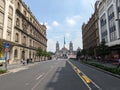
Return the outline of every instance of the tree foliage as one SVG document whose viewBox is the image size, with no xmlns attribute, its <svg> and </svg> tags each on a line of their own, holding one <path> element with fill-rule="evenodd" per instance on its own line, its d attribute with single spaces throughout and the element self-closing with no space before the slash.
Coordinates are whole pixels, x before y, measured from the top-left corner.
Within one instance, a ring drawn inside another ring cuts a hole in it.
<svg viewBox="0 0 120 90">
<path fill-rule="evenodd" d="M 110 50 L 108 46 L 104 44 L 106 43 L 104 42 L 102 42 L 96 49 L 96 55 L 99 56 L 104 59 L 106 55 L 110 54 Z"/>
<path fill-rule="evenodd" d="M 43 54 L 43 50 L 39 47 L 37 50 L 37 56 L 41 57 Z"/>
<path fill-rule="evenodd" d="M 4 46 L 2 40 L 0 38 L 0 56 L 4 51 Z"/>
</svg>

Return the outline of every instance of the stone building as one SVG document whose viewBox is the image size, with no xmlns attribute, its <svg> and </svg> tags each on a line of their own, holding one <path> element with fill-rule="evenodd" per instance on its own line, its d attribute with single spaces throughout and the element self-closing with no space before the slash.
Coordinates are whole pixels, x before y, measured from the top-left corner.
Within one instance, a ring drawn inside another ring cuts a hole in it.
<svg viewBox="0 0 120 90">
<path fill-rule="evenodd" d="M 70 40 L 69 47 L 69 51 L 66 47 L 66 44 L 64 40 L 64 44 L 62 48 L 60 50 L 59 43 L 58 41 L 56 44 L 56 52 L 55 53 L 56 57 L 61 58 L 68 58 L 72 55 L 75 55 L 76 54 L 74 50 L 73 52 L 73 44 Z"/>
<path fill-rule="evenodd" d="M 25 3 L 21 0 L 0 0 L 0 37 L 4 43 L 8 43 L 10 44 L 10 48 L 8 53 L 7 51 L 7 59 L 9 59 L 11 63 L 14 62 L 20 61 L 22 59 L 26 60 L 28 58 L 32 58 L 37 60 L 36 54 L 36 50 L 39 46 L 40 47 L 44 50 L 46 50 L 47 46 L 46 29 L 47 29 L 45 25 L 41 25 L 37 20 Z"/>
<path fill-rule="evenodd" d="M 83 45 L 83 49 L 95 48 L 95 47 L 99 45 L 99 36 L 98 23 L 97 7 L 97 1 L 95 5 L 95 10 L 91 17 L 87 23 L 88 24 L 83 23 L 82 28 L 82 33 Z"/>
<path fill-rule="evenodd" d="M 107 45 L 111 48 L 112 54 L 114 58 L 120 58 L 120 0 L 98 0 L 99 2 L 97 7 L 98 7 L 99 24 L 99 30 L 100 42 L 105 41 L 106 45 Z"/>
</svg>

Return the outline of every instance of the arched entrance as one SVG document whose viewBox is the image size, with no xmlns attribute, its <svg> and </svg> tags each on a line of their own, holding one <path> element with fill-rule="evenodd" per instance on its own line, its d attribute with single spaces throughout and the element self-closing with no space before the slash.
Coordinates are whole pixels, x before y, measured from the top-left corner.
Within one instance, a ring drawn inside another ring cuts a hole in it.
<svg viewBox="0 0 120 90">
<path fill-rule="evenodd" d="M 25 60 L 25 52 L 24 49 L 21 53 L 21 59 Z"/>
</svg>

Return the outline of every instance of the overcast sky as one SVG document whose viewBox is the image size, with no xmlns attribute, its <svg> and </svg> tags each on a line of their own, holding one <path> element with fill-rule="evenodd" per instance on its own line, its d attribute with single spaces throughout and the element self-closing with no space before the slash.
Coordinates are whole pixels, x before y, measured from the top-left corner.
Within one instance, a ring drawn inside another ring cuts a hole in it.
<svg viewBox="0 0 120 90">
<path fill-rule="evenodd" d="M 47 38 L 48 40 L 47 47 L 48 45 L 47 50 L 49 51 L 53 51 L 54 53 L 56 46 L 56 42 L 58 41 L 60 45 L 60 48 L 62 48 L 64 43 L 64 37 L 65 35 L 66 45 L 67 49 L 70 41 L 74 42 L 73 43 L 74 49 L 75 51 L 78 47 L 82 48 L 82 32 L 81 27 L 84 21 L 86 24 L 93 13 L 94 11 L 94 4 L 96 0 L 23 0 L 31 10 L 34 15 L 38 20 L 40 23 L 44 23 L 47 27 Z"/>
</svg>

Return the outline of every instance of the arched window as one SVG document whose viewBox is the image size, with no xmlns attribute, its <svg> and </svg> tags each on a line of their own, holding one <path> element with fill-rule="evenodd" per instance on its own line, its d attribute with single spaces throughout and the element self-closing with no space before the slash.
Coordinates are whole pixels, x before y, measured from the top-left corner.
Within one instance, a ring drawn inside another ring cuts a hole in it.
<svg viewBox="0 0 120 90">
<path fill-rule="evenodd" d="M 16 33 L 15 38 L 15 42 L 19 42 L 19 35 L 20 34 Z"/>
<path fill-rule="evenodd" d="M 14 55 L 15 58 L 18 57 L 18 50 L 16 49 L 15 48 Z"/>
<path fill-rule="evenodd" d="M 20 26 L 20 21 L 18 17 L 16 20 L 16 26 Z"/>
<path fill-rule="evenodd" d="M 23 40 L 23 44 L 27 45 L 26 44 L 26 37 L 24 36 Z"/>
<path fill-rule="evenodd" d="M 31 28 L 30 33 L 32 36 L 32 30 Z"/>
<path fill-rule="evenodd" d="M 24 9 L 24 14 L 26 17 L 26 11 Z"/>
<path fill-rule="evenodd" d="M 12 15 L 13 15 L 13 9 L 10 5 L 9 7 L 9 14 Z"/>
<path fill-rule="evenodd" d="M 17 6 L 19 10 L 20 8 L 20 3 L 18 1 Z"/>
<path fill-rule="evenodd" d="M 1 8 L 4 9 L 5 9 L 5 4 L 4 0 L 1 0 L 0 5 Z"/>
<path fill-rule="evenodd" d="M 30 38 L 30 48 L 32 45 L 32 40 Z"/>
<path fill-rule="evenodd" d="M 0 25 L 2 28 L 4 21 L 4 12 L 0 12 Z M 0 7 L 1 11 L 5 11 L 5 2 L 6 1 L 2 0 L 0 2 Z"/>
<path fill-rule="evenodd" d="M 34 48 L 34 43 L 35 43 L 33 40 L 33 46 Z"/>
</svg>

